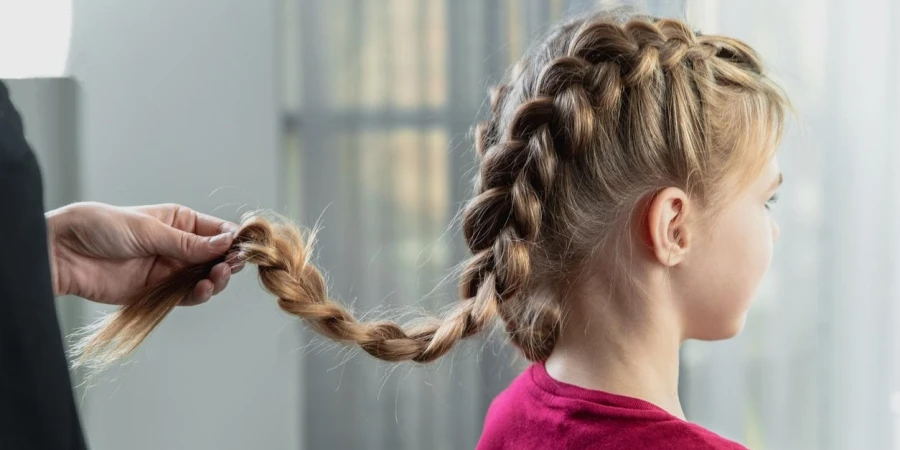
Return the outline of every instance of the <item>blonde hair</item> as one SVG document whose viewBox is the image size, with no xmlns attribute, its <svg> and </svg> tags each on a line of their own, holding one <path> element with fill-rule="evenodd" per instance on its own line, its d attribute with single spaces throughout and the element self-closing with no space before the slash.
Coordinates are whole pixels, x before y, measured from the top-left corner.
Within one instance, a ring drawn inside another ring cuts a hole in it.
<svg viewBox="0 0 900 450">
<path fill-rule="evenodd" d="M 324 277 L 310 261 L 310 243 L 291 223 L 254 216 L 243 219 L 232 250 L 258 267 L 262 286 L 277 297 L 280 308 L 305 320 L 317 332 L 338 342 L 356 345 L 374 357 L 388 361 L 430 362 L 444 355 L 461 340 L 477 334 L 500 318 L 513 342 L 530 361 L 547 359 L 561 330 L 564 306 L 558 289 L 565 277 L 591 260 L 592 249 L 619 236 L 619 225 L 642 198 L 665 187 L 676 186 L 709 207 L 723 201 L 721 185 L 731 175 L 749 181 L 774 156 L 788 102 L 779 89 L 765 74 L 758 55 L 745 43 L 729 37 L 700 35 L 680 21 L 616 12 L 595 14 L 560 25 L 541 44 L 530 51 L 492 94 L 490 118 L 476 127 L 476 150 L 480 162 L 475 191 L 463 214 L 464 237 L 472 254 L 460 278 L 460 303 L 442 317 L 428 317 L 404 326 L 391 321 L 359 322 L 348 309 L 328 297 Z M 186 270 L 155 286 L 93 328 L 75 348 L 80 363 L 100 367 L 132 351 L 219 261 Z"/>
</svg>

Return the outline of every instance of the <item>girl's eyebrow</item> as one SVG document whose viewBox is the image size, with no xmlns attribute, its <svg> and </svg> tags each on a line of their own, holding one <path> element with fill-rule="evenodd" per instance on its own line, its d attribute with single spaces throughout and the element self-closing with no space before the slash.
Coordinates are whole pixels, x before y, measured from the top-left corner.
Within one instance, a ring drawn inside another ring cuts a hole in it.
<svg viewBox="0 0 900 450">
<path fill-rule="evenodd" d="M 779 173 L 777 179 L 773 183 L 771 189 L 772 190 L 774 190 L 778 188 L 783 184 L 784 180 L 783 173 Z"/>
</svg>

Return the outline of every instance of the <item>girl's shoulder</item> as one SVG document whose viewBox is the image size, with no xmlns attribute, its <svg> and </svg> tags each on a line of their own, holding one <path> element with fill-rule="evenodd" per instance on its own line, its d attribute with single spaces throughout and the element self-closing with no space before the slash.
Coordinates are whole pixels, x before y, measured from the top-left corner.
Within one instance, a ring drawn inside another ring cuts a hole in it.
<svg viewBox="0 0 900 450">
<path fill-rule="evenodd" d="M 720 436 L 698 425 L 684 421 L 647 402 L 604 392 L 588 390 L 558 383 L 541 371 L 542 367 L 536 364 L 521 374 L 492 403 L 487 413 L 482 434 L 477 449 L 482 450 L 498 450 L 530 448 L 570 448 L 603 450 L 668 448 L 708 450 L 747 450 L 744 446 Z"/>
</svg>

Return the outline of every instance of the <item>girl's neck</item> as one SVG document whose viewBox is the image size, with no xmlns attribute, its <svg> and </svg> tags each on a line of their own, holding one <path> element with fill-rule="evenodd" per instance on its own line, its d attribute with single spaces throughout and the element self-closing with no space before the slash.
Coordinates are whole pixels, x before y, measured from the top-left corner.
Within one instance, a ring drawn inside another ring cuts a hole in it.
<svg viewBox="0 0 900 450">
<path fill-rule="evenodd" d="M 655 314 L 645 311 L 640 314 L 623 314 L 621 309 L 595 298 L 590 301 L 576 303 L 570 312 L 561 337 L 546 364 L 547 372 L 556 380 L 588 389 L 598 390 L 647 401 L 684 420 L 684 415 L 678 395 L 679 361 L 679 350 L 682 340 L 681 329 L 676 320 L 677 315 L 672 312 L 667 313 L 658 308 Z"/>
</svg>

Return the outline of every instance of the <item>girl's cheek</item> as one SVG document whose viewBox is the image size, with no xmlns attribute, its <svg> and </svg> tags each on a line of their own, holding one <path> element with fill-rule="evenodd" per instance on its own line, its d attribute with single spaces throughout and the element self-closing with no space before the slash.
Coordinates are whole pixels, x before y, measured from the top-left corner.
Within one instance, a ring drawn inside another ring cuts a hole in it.
<svg viewBox="0 0 900 450">
<path fill-rule="evenodd" d="M 773 244 L 777 242 L 780 236 L 780 228 L 774 218 L 771 219 L 772 234 L 772 238 Z"/>
</svg>

